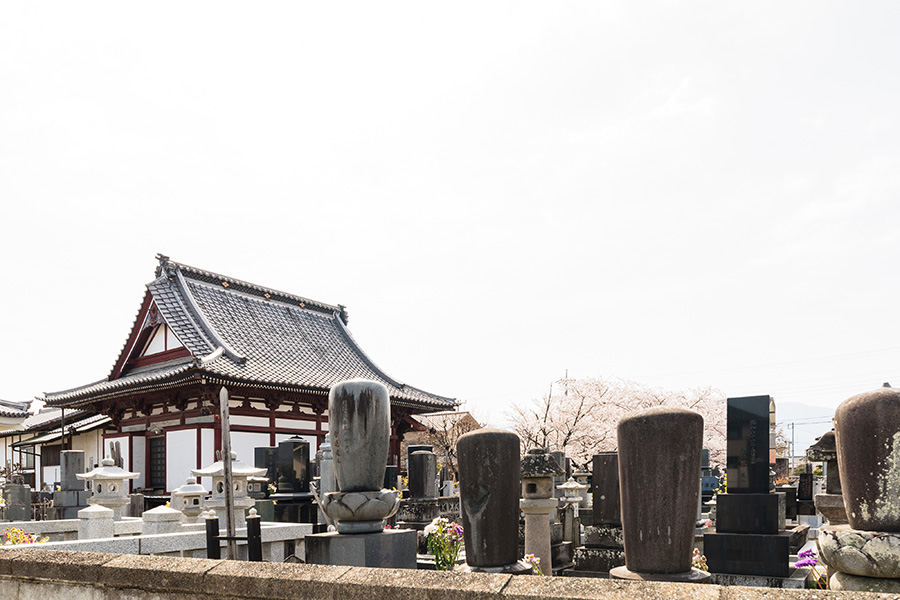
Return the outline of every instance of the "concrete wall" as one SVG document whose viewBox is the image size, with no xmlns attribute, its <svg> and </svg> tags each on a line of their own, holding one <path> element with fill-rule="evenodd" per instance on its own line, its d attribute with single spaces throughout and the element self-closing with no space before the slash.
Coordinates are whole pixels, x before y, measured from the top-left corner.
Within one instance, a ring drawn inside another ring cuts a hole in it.
<svg viewBox="0 0 900 600">
<path fill-rule="evenodd" d="M 64 598 L 72 600 L 172 600 L 238 598 L 249 600 L 372 600 L 477 600 L 563 600 L 612 599 L 655 600 L 664 598 L 700 600 L 769 600 L 888 599 L 891 595 L 813 590 L 782 590 L 767 588 L 723 587 L 712 585 L 629 582 L 584 578 L 519 576 L 399 570 L 277 563 L 252 563 L 235 561 L 68 552 L 49 552 L 31 548 L 0 551 L 0 598 L 7 600 L 31 600 L 37 598 Z"/>
</svg>

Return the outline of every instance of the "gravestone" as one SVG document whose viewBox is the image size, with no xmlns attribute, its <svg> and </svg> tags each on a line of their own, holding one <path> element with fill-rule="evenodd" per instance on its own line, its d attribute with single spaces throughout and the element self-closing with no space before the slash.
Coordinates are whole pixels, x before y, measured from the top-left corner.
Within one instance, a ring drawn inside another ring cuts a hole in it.
<svg viewBox="0 0 900 600">
<path fill-rule="evenodd" d="M 626 565 L 610 570 L 610 578 L 664 581 L 703 582 L 708 580 L 710 574 L 691 567 L 691 562 L 699 489 L 698 477 L 703 433 L 703 418 L 697 413 L 682 409 L 658 407 L 633 413 L 619 421 L 617 428 L 620 489 Z"/>
<path fill-rule="evenodd" d="M 789 551 L 791 534 L 785 531 L 786 494 L 770 493 L 770 467 L 774 460 L 774 439 L 775 409 L 774 400 L 769 396 L 727 398 L 727 493 L 716 495 L 716 533 L 704 534 L 704 549 L 710 573 L 718 574 L 784 578 L 789 577 Z"/>
<path fill-rule="evenodd" d="M 813 473 L 801 473 L 799 477 L 797 500 L 811 502 L 813 499 Z"/>
<path fill-rule="evenodd" d="M 254 450 L 254 467 L 259 468 L 265 468 L 266 472 L 265 476 L 271 484 L 277 484 L 278 478 L 278 446 L 268 446 L 266 447 L 256 447 Z"/>
<path fill-rule="evenodd" d="M 405 498 L 400 501 L 400 507 L 397 513 L 397 523 L 400 527 L 419 530 L 424 530 L 440 513 L 435 486 L 437 457 L 432 451 L 418 450 L 409 455 L 408 464 L 409 468 L 408 473 L 409 498 Z"/>
<path fill-rule="evenodd" d="M 584 571 L 598 573 L 607 573 L 612 569 L 625 564 L 625 558 L 620 503 L 618 452 L 600 452 L 592 457 L 592 488 L 593 504 L 592 525 L 585 526 L 584 535 L 584 546 L 576 549 L 574 558 L 576 571 Z"/>
<path fill-rule="evenodd" d="M 334 521 L 337 531 L 308 535 L 305 539 L 307 563 L 390 568 L 416 568 L 416 531 L 404 529 L 384 530 L 384 521 L 395 513 L 399 505 L 399 492 L 382 488 L 390 440 L 390 401 L 386 387 L 379 382 L 357 379 L 338 383 L 330 389 L 328 406 L 334 474 L 338 490 L 325 494 L 322 500 L 322 508 L 327 516 Z"/>
<path fill-rule="evenodd" d="M 466 564 L 460 570 L 478 572 L 509 573 L 531 573 L 531 567 L 518 558 L 518 537 L 520 474 L 519 437 L 513 433 L 490 428 L 484 428 L 462 435 L 457 443 L 460 483 L 460 493 L 466 554 Z"/>
<path fill-rule="evenodd" d="M 309 491 L 309 469 L 310 447 L 308 441 L 295 436 L 278 444 L 277 457 L 277 466 L 278 476 L 277 489 L 278 493 L 304 493 Z"/>
<path fill-rule="evenodd" d="M 21 476 L 13 476 L 10 481 L 3 484 L 2 488 L 2 492 L 6 505 L 6 519 L 10 521 L 27 521 L 31 520 L 31 490 L 29 486 L 23 483 Z"/>
<path fill-rule="evenodd" d="M 53 504 L 50 515 L 52 519 L 77 519 L 78 511 L 87 507 L 91 492 L 86 490 L 84 482 L 76 476 L 84 471 L 84 452 L 79 450 L 66 450 L 60 452 L 60 489 L 53 492 Z"/>
<path fill-rule="evenodd" d="M 842 492 L 837 456 L 836 441 L 834 430 L 827 432 L 822 436 L 811 446 L 807 450 L 807 460 L 825 463 L 824 471 L 826 480 L 824 493 L 814 494 L 814 502 L 817 510 L 828 519 L 828 525 L 838 525 L 848 523 Z"/>
<path fill-rule="evenodd" d="M 839 405 L 834 416 L 837 458 L 841 474 L 840 482 L 848 523 L 844 525 L 830 525 L 820 530 L 818 542 L 823 562 L 829 567 L 831 589 L 900 593 L 900 391 L 886 383 L 883 388 L 854 396 Z"/>
</svg>

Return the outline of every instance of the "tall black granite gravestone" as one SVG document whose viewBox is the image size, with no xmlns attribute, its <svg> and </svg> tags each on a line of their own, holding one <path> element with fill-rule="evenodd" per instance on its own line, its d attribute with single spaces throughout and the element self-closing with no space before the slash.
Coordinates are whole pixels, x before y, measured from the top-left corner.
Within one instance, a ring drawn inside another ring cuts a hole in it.
<svg viewBox="0 0 900 600">
<path fill-rule="evenodd" d="M 799 476 L 797 499 L 803 501 L 813 501 L 813 473 L 801 473 Z"/>
<path fill-rule="evenodd" d="M 307 441 L 298 437 L 293 437 L 279 443 L 277 452 L 278 488 L 278 493 L 301 493 L 309 491 L 309 467 L 310 447 Z"/>
<path fill-rule="evenodd" d="M 789 574 L 789 549 L 790 533 L 784 532 L 786 497 L 783 493 L 770 493 L 770 466 L 774 461 L 774 440 L 775 410 L 774 401 L 769 395 L 727 399 L 727 493 L 716 496 L 717 512 L 716 533 L 704 534 L 704 548 L 710 572 L 717 573 L 787 578 Z"/>
<path fill-rule="evenodd" d="M 268 447 L 256 447 L 254 450 L 254 466 L 257 468 L 266 468 L 266 477 L 271 484 L 276 484 L 278 479 L 277 464 L 277 456 L 278 446 L 270 446 Z"/>
<path fill-rule="evenodd" d="M 613 451 L 594 454 L 592 461 L 592 486 L 591 490 L 593 502 L 592 524 L 584 527 L 584 546 L 576 548 L 574 560 L 576 572 L 581 571 L 600 573 L 608 572 L 612 569 L 625 564 L 625 557 L 620 502 L 618 453 Z"/>
</svg>

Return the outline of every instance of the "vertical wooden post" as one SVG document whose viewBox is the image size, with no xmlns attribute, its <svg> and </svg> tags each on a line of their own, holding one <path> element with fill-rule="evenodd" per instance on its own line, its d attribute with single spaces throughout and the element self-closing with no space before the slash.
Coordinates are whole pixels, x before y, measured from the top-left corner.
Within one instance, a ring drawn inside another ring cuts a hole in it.
<svg viewBox="0 0 900 600">
<path fill-rule="evenodd" d="M 221 556 L 219 534 L 219 520 L 212 510 L 205 518 L 207 553 L 207 558 L 214 559 L 219 559 Z"/>
<path fill-rule="evenodd" d="M 235 539 L 234 500 L 234 486 L 232 472 L 229 409 L 229 391 L 223 386 L 220 391 L 219 397 L 222 433 L 222 459 L 224 472 L 226 536 L 227 559 L 234 561 L 237 557 L 237 545 Z"/>
</svg>

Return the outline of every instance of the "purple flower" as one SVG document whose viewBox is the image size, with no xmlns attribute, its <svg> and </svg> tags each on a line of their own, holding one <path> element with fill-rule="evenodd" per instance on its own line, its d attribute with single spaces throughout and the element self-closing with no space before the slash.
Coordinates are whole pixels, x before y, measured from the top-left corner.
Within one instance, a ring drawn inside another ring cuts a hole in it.
<svg viewBox="0 0 900 600">
<path fill-rule="evenodd" d="M 798 552 L 798 556 L 802 558 L 807 558 L 816 556 L 816 551 L 811 548 L 804 551 Z"/>
<path fill-rule="evenodd" d="M 798 568 L 803 567 L 812 567 L 816 566 L 817 562 L 816 558 L 810 557 L 796 562 L 794 566 Z"/>
</svg>

